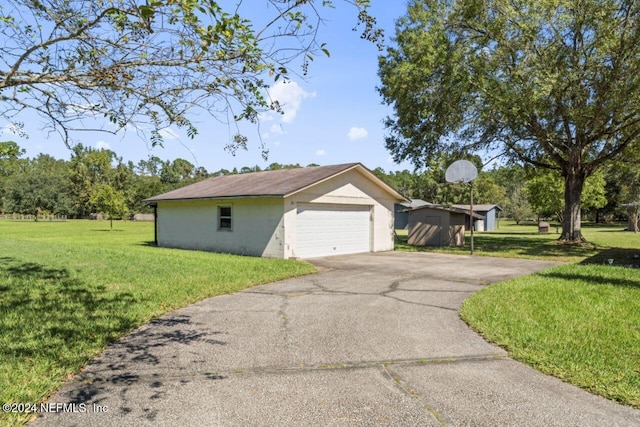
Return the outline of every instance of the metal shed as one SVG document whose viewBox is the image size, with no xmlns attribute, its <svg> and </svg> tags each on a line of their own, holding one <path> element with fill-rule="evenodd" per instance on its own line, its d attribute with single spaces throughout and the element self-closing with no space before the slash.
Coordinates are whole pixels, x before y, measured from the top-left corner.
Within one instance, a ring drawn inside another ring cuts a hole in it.
<svg viewBox="0 0 640 427">
<path fill-rule="evenodd" d="M 423 246 L 464 246 L 465 221 L 469 214 L 468 211 L 452 207 L 451 208 L 433 205 L 428 205 L 408 210 L 409 220 L 408 243 L 412 245 Z M 474 213 L 473 218 L 483 220 L 484 216 Z"/>
<path fill-rule="evenodd" d="M 499 225 L 499 219 L 500 213 L 503 209 L 499 206 L 494 204 L 479 204 L 473 206 L 474 213 L 476 212 L 484 217 L 481 221 L 477 221 L 475 231 L 494 231 Z M 453 208 L 462 209 L 468 211 L 470 207 L 469 205 L 457 204 L 452 206 Z M 469 222 L 466 223 L 467 229 L 469 226 Z"/>
<path fill-rule="evenodd" d="M 397 203 L 394 206 L 394 229 L 408 229 L 408 210 L 419 207 L 427 205 L 431 205 L 433 204 L 420 199 L 411 199 L 407 202 Z"/>
</svg>

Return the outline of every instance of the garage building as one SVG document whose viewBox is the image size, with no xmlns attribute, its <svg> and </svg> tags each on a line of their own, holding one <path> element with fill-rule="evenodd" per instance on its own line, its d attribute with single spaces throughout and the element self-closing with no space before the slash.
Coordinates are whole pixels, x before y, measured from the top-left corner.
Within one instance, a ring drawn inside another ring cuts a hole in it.
<svg viewBox="0 0 640 427">
<path fill-rule="evenodd" d="M 344 254 L 393 250 L 393 208 L 395 203 L 408 201 L 360 163 L 270 171 L 215 177 L 145 200 L 156 208 L 155 241 L 160 246 L 279 258 L 308 258 Z"/>
</svg>

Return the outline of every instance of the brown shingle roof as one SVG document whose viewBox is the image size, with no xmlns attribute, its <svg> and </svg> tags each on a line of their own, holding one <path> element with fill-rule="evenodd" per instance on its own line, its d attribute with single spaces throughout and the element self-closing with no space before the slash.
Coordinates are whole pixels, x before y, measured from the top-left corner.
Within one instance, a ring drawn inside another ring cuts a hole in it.
<svg viewBox="0 0 640 427">
<path fill-rule="evenodd" d="M 459 213 L 469 215 L 469 209 L 464 209 L 457 206 L 461 205 L 454 205 L 450 207 L 445 207 L 447 206 L 428 204 L 430 205 L 424 205 L 404 210 L 404 212 L 408 212 L 417 211 L 425 209 L 440 210 L 455 213 Z M 484 216 L 474 211 L 472 216 L 477 219 L 484 219 Z"/>
<path fill-rule="evenodd" d="M 492 209 L 496 208 L 496 209 L 501 211 L 503 210 L 500 206 L 492 204 L 477 204 L 479 205 L 474 205 L 474 211 L 489 211 Z M 462 209 L 469 210 L 470 206 L 470 205 L 459 204 L 455 204 L 451 206 L 457 208 Z"/>
<path fill-rule="evenodd" d="M 269 171 L 214 177 L 144 200 L 152 204 L 158 201 L 194 199 L 206 199 L 240 197 L 283 197 L 295 193 L 329 178 L 354 168 L 361 168 L 388 190 L 399 198 L 404 199 L 397 192 L 377 178 L 360 163 L 350 163 L 346 164 Z"/>
</svg>

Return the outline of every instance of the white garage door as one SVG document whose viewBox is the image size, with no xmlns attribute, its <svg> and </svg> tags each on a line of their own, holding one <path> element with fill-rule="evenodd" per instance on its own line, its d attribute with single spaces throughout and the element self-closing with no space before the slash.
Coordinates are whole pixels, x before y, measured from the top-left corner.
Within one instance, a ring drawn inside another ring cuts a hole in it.
<svg viewBox="0 0 640 427">
<path fill-rule="evenodd" d="M 370 206 L 348 205 L 300 205 L 297 210 L 297 249 L 295 253 L 297 257 L 306 258 L 344 254 L 370 252 Z"/>
</svg>

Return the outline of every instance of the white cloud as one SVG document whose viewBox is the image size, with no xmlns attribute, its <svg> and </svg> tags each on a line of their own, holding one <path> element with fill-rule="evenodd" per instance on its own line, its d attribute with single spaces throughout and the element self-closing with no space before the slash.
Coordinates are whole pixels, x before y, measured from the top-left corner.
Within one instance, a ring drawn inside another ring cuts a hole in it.
<svg viewBox="0 0 640 427">
<path fill-rule="evenodd" d="M 268 131 L 262 133 L 261 135 L 263 139 L 268 139 L 275 136 L 282 135 L 286 134 L 286 133 L 283 128 L 282 124 L 277 123 L 272 125 Z"/>
<path fill-rule="evenodd" d="M 259 121 L 264 122 L 270 121 L 274 121 L 275 120 L 275 116 L 273 112 L 269 111 L 261 113 L 260 113 L 258 117 Z"/>
<path fill-rule="evenodd" d="M 99 150 L 103 149 L 108 150 L 110 149 L 110 144 L 102 140 L 100 141 L 99 141 L 95 144 L 95 148 L 99 149 Z"/>
<path fill-rule="evenodd" d="M 324 149 L 320 149 L 315 152 L 315 154 L 318 156 L 325 156 L 326 154 L 326 153 Z"/>
<path fill-rule="evenodd" d="M 294 81 L 285 82 L 279 81 L 269 89 L 269 97 L 271 101 L 278 101 L 278 102 L 283 112 L 282 117 L 282 123 L 290 123 L 294 121 L 301 106 L 302 100 L 311 97 L 315 97 L 316 93 L 308 93 Z M 268 120 L 272 119 L 273 115 L 266 114 L 263 119 Z"/>
<path fill-rule="evenodd" d="M 278 124 L 273 124 L 270 129 L 269 133 L 273 135 L 282 135 L 285 133 L 282 127 L 282 125 Z"/>
<path fill-rule="evenodd" d="M 359 139 L 363 139 L 367 137 L 368 135 L 368 131 L 364 128 L 355 127 L 351 127 L 347 135 L 350 141 L 354 141 Z"/>
<path fill-rule="evenodd" d="M 280 146 L 281 142 L 280 141 L 276 141 L 272 144 L 277 147 Z"/>
</svg>

